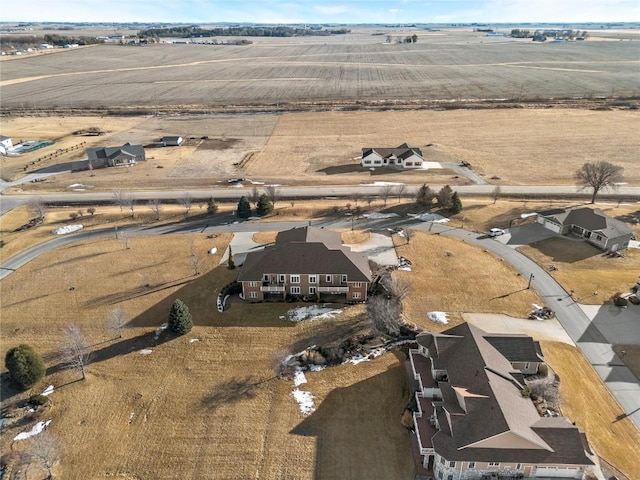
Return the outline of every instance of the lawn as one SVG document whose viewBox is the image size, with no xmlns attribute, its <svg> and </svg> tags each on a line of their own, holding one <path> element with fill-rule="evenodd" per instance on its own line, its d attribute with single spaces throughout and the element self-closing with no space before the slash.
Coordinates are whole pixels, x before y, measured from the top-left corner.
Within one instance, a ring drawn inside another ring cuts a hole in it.
<svg viewBox="0 0 640 480">
<path fill-rule="evenodd" d="M 542 349 L 546 360 L 560 377 L 560 389 L 562 413 L 588 434 L 588 439 L 599 455 L 622 472 L 629 479 L 640 478 L 640 464 L 637 460 L 640 456 L 640 431 L 630 419 L 624 417 L 624 412 L 579 350 L 564 343 L 542 341 Z"/>
<path fill-rule="evenodd" d="M 413 478 L 413 467 L 407 434 L 399 419 L 408 397 L 400 358 L 392 354 L 358 365 L 346 365 L 307 374 L 308 383 L 301 388 L 314 394 L 316 412 L 305 418 L 291 396 L 293 381 L 274 378 L 272 362 L 274 354 L 315 344 L 319 335 L 346 329 L 361 317 L 362 307 L 353 307 L 334 320 L 306 321 L 295 324 L 278 319 L 292 304 L 233 305 L 221 315 L 215 309 L 215 295 L 236 273 L 218 265 L 220 255 L 205 255 L 201 275 L 194 277 L 189 258 L 192 239 L 198 252 L 205 252 L 215 245 L 222 253 L 231 237 L 228 233 L 209 240 L 204 234 L 163 236 L 160 248 L 157 237 L 131 237 L 128 250 L 116 239 L 98 239 L 61 248 L 36 259 L 1 282 L 2 320 L 0 327 L 0 355 L 16 344 L 28 342 L 45 357 L 50 374 L 28 393 L 18 395 L 3 378 L 2 389 L 3 407 L 32 393 L 38 393 L 51 383 L 56 386 L 51 406 L 33 414 L 18 409 L 20 419 L 6 421 L 3 431 L 2 456 L 10 463 L 28 443 L 9 440 L 39 419 L 52 420 L 47 432 L 56 438 L 65 457 L 55 467 L 56 477 L 72 479 L 101 478 L 276 478 L 317 479 L 328 478 L 366 479 L 381 475 L 387 478 Z M 60 371 L 58 351 L 62 329 L 71 322 L 82 328 L 94 351 L 85 382 L 73 371 Z M 178 297 L 187 303 L 196 323 L 190 334 L 174 339 L 164 332 L 156 340 L 154 330 L 166 320 L 169 306 Z M 118 307 L 126 310 L 130 318 L 120 339 L 106 324 L 110 311 Z M 144 348 L 153 351 L 147 355 L 140 354 Z"/>
</svg>

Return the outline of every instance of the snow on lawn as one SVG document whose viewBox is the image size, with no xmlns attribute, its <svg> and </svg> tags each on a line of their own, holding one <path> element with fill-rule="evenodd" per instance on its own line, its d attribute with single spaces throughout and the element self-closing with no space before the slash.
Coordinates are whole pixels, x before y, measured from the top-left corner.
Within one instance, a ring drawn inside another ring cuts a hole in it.
<svg viewBox="0 0 640 480">
<path fill-rule="evenodd" d="M 426 213 L 422 214 L 407 214 L 417 220 L 425 222 L 442 223 L 449 222 L 449 219 L 440 215 L 433 213 Z"/>
<path fill-rule="evenodd" d="M 343 364 L 350 363 L 354 365 L 376 358 L 382 355 L 386 350 L 383 348 L 372 350 L 372 351 L 366 355 L 358 354 L 344 361 Z"/>
<path fill-rule="evenodd" d="M 148 355 L 152 353 L 152 350 L 150 349 L 144 349 L 140 351 L 140 354 L 144 355 Z"/>
<path fill-rule="evenodd" d="M 432 312 L 428 312 L 427 315 L 428 318 L 435 323 L 444 324 L 448 324 L 449 320 L 448 322 L 447 312 L 434 311 Z"/>
<path fill-rule="evenodd" d="M 524 213 L 520 214 L 520 218 L 524 219 L 527 218 L 538 215 L 537 211 L 532 213 Z"/>
<path fill-rule="evenodd" d="M 77 225 L 69 225 L 57 228 L 57 229 L 52 230 L 52 233 L 58 235 L 66 234 L 74 232 L 83 228 L 83 225 L 75 224 Z"/>
<path fill-rule="evenodd" d="M 630 248 L 640 248 L 640 241 L 638 241 L 630 240 L 628 246 Z"/>
<path fill-rule="evenodd" d="M 290 310 L 284 315 L 279 318 L 284 320 L 285 319 L 294 322 L 299 322 L 306 319 L 317 320 L 335 318 L 335 315 L 342 313 L 342 309 L 334 309 L 327 307 L 324 305 L 314 305 L 312 306 L 295 308 Z"/>
<path fill-rule="evenodd" d="M 370 184 L 361 184 L 364 186 L 373 186 L 377 187 L 386 186 L 394 186 L 405 185 L 404 183 L 398 182 L 393 182 L 377 181 Z"/>
<path fill-rule="evenodd" d="M 51 420 L 47 420 L 46 422 L 42 421 L 39 422 L 34 425 L 30 431 L 20 433 L 14 437 L 13 441 L 18 441 L 27 439 L 40 433 L 51 423 Z"/>
<path fill-rule="evenodd" d="M 365 218 L 372 219 L 384 219 L 388 218 L 399 217 L 400 216 L 396 213 L 384 213 L 377 212 L 369 214 L 365 214 L 361 215 Z"/>
<path fill-rule="evenodd" d="M 294 386 L 297 387 L 308 382 L 305 375 L 303 371 L 299 368 L 295 370 L 293 381 L 294 382 Z"/>
<path fill-rule="evenodd" d="M 199 339 L 197 338 L 193 338 L 189 340 L 189 343 L 192 343 L 199 342 Z"/>
<path fill-rule="evenodd" d="M 163 331 L 167 329 L 168 327 L 168 323 L 164 323 L 157 329 L 156 329 L 155 333 L 154 340 L 158 340 Z"/>
<path fill-rule="evenodd" d="M 41 394 L 43 396 L 47 396 L 54 392 L 54 387 L 53 385 L 49 385 Z"/>
<path fill-rule="evenodd" d="M 311 392 L 305 391 L 300 390 L 296 388 L 296 389 L 292 391 L 291 395 L 299 405 L 300 410 L 303 415 L 309 415 L 315 411 L 314 398 Z"/>
</svg>

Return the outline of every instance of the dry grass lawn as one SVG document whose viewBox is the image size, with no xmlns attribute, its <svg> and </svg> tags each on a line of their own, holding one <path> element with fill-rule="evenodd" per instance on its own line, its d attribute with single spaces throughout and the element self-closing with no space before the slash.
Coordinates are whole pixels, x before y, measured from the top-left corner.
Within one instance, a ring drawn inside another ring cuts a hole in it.
<svg viewBox="0 0 640 480">
<path fill-rule="evenodd" d="M 273 379 L 272 358 L 275 353 L 311 345 L 317 335 L 349 326 L 363 310 L 359 307 L 346 310 L 340 319 L 294 324 L 277 319 L 291 304 L 234 304 L 222 315 L 215 310 L 215 297 L 220 288 L 234 278 L 237 273 L 218 266 L 219 255 L 206 256 L 202 275 L 194 277 L 189 262 L 191 238 L 201 253 L 214 246 L 222 253 L 231 238 L 228 233 L 209 240 L 205 235 L 164 235 L 160 249 L 157 237 L 133 237 L 128 250 L 116 239 L 101 239 L 64 247 L 36 259 L 1 282 L 2 320 L 0 327 L 0 355 L 15 345 L 26 341 L 45 356 L 50 374 L 30 392 L 15 395 L 7 381 L 2 383 L 3 406 L 54 383 L 57 388 L 51 396 L 52 406 L 17 423 L 8 420 L 3 430 L 2 456 L 13 458 L 26 444 L 10 440 L 40 418 L 53 420 L 47 431 L 59 441 L 65 457 L 55 468 L 56 476 L 67 479 L 148 478 L 268 478 L 324 479 L 413 478 L 413 467 L 407 435 L 399 420 L 407 395 L 401 361 L 392 354 L 356 366 L 346 365 L 308 374 L 308 384 L 300 387 L 313 393 L 317 411 L 305 418 L 291 397 L 292 381 Z M 83 383 L 75 372 L 59 371 L 58 347 L 63 327 L 72 322 L 80 326 L 92 345 L 93 358 Z M 177 297 L 187 302 L 196 323 L 190 334 L 176 339 L 164 333 L 156 340 L 154 330 L 166 320 L 170 304 Z M 119 339 L 105 324 L 110 311 L 118 307 L 125 308 L 131 318 Z M 148 356 L 139 354 L 144 347 L 153 350 Z"/>
<path fill-rule="evenodd" d="M 614 345 L 613 348 L 616 353 L 623 361 L 629 369 L 633 372 L 636 377 L 640 380 L 640 345 L 626 345 L 622 344 L 620 345 Z"/>
<path fill-rule="evenodd" d="M 630 419 L 624 417 L 624 412 L 582 354 L 574 347 L 558 342 L 541 342 L 545 359 L 560 377 L 561 406 L 563 414 L 574 422 L 580 428 L 586 432 L 589 440 L 600 456 L 620 470 L 629 479 L 640 478 L 640 464 L 637 460 L 640 456 L 640 432 Z"/>
<path fill-rule="evenodd" d="M 418 231 L 408 245 L 406 239 L 394 236 L 397 253 L 412 261 L 412 271 L 397 271 L 392 274 L 411 283 L 411 291 L 404 303 L 404 314 L 408 321 L 431 331 L 439 331 L 462 322 L 462 312 L 478 312 L 501 313 L 517 317 L 525 317 L 531 309 L 531 303 L 544 303 L 534 290 L 526 290 L 527 280 L 523 278 L 507 264 L 492 254 L 479 248 L 458 240 Z M 432 323 L 425 315 L 430 311 L 449 311 L 451 321 L 449 325 L 440 325 Z"/>
</svg>

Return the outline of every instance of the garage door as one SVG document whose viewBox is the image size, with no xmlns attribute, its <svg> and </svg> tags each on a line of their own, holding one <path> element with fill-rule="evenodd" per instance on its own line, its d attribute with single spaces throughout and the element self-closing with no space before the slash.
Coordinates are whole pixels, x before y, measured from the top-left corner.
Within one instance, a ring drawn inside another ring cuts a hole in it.
<svg viewBox="0 0 640 480">
<path fill-rule="evenodd" d="M 570 468 L 548 467 L 538 467 L 535 473 L 535 477 L 565 478 L 581 478 L 578 468 Z"/>
</svg>

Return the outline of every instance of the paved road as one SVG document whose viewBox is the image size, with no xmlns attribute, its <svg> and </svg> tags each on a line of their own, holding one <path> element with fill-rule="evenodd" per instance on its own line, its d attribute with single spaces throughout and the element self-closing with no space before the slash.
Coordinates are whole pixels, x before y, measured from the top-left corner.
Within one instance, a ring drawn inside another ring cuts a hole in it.
<svg viewBox="0 0 640 480">
<path fill-rule="evenodd" d="M 411 219 L 399 218 L 381 220 L 360 219 L 356 221 L 355 228 L 384 229 L 390 227 L 411 225 L 415 229 L 457 238 L 490 251 L 504 259 L 526 278 L 531 278 L 531 285 L 555 312 L 558 319 L 573 341 L 579 347 L 634 423 L 640 428 L 640 383 L 614 352 L 612 346 L 571 297 L 545 270 L 517 251 L 491 238 L 479 238 L 479 234 L 442 224 L 416 223 Z M 278 231 L 311 224 L 328 228 L 352 228 L 351 219 L 287 222 L 265 222 L 251 221 L 239 223 L 229 223 L 230 217 L 221 219 L 215 224 L 209 224 L 203 221 L 191 221 L 156 227 L 133 227 L 125 231 L 130 235 L 158 235 L 172 233 Z M 0 279 L 40 255 L 50 250 L 82 239 L 114 235 L 114 229 L 105 229 L 77 233 L 54 239 L 31 248 L 0 265 Z"/>
<path fill-rule="evenodd" d="M 80 203 L 87 204 L 98 202 L 113 202 L 113 192 L 64 192 L 58 193 L 24 194 L 1 194 L 0 199 L 0 214 L 3 214 L 20 205 L 26 204 L 36 197 L 42 198 L 45 203 L 70 204 Z M 339 186 L 317 186 L 279 187 L 280 197 L 287 198 L 347 197 L 358 193 L 361 197 L 380 195 L 381 185 L 367 184 L 365 185 Z M 591 196 L 580 191 L 574 186 L 501 186 L 501 195 L 526 195 L 556 197 L 560 195 L 583 195 L 585 199 Z M 194 200 L 204 200 L 212 196 L 217 199 L 229 200 L 238 198 L 243 195 L 250 195 L 253 185 L 240 188 L 228 187 L 222 187 L 218 185 L 209 189 L 188 190 Z M 170 200 L 177 200 L 184 194 L 186 190 L 158 190 L 154 191 L 139 191 L 131 192 L 138 201 L 146 201 L 151 199 Z M 464 185 L 455 188 L 462 195 L 490 195 L 496 186 L 491 185 Z M 640 201 L 640 187 L 621 186 L 615 191 L 605 193 L 618 198 L 634 198 Z M 418 186 L 410 184 L 403 193 L 407 196 L 415 196 Z M 432 189 L 439 190 L 442 185 L 431 185 Z"/>
<path fill-rule="evenodd" d="M 527 257 L 506 245 L 491 238 L 478 239 L 478 234 L 445 225 L 434 223 L 432 227 L 423 224 L 414 227 L 420 230 L 431 230 L 432 232 L 460 239 L 483 248 L 499 256 L 509 263 L 526 278 L 531 278 L 531 285 L 555 312 L 558 319 L 573 341 L 578 346 L 618 401 L 627 415 L 640 429 L 640 384 L 638 380 L 615 353 L 611 344 L 563 287 L 542 268 Z"/>
</svg>

